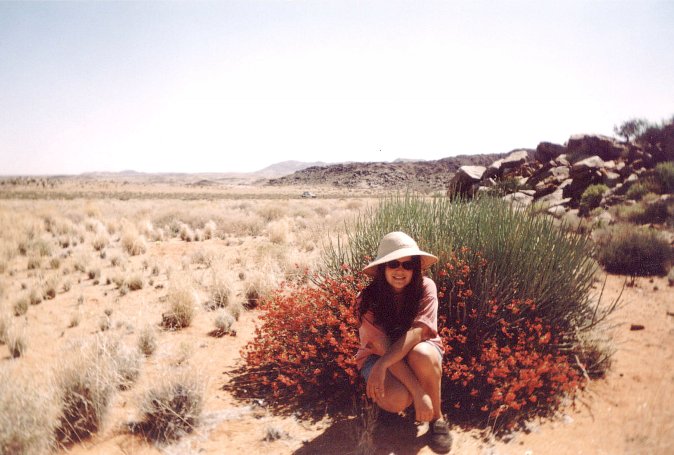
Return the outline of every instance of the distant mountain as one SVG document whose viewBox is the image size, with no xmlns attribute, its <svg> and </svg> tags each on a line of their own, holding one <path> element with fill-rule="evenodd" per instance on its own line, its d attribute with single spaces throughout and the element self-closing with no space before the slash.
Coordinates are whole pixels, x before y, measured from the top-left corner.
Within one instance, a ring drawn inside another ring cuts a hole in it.
<svg viewBox="0 0 674 455">
<path fill-rule="evenodd" d="M 326 166 L 328 163 L 320 162 L 305 162 L 292 160 L 288 160 L 273 164 L 260 170 L 256 171 L 253 173 L 256 177 L 271 178 L 279 178 L 310 167 L 317 167 Z"/>
</svg>

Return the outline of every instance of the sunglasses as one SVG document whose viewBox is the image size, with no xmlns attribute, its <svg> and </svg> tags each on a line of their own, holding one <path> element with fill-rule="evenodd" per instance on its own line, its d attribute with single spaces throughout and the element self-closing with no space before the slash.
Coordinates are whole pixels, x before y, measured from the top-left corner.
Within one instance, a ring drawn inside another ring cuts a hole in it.
<svg viewBox="0 0 674 455">
<path fill-rule="evenodd" d="M 403 262 L 396 260 L 392 260 L 386 263 L 386 267 L 390 269 L 397 269 L 401 266 L 406 270 L 414 270 L 415 266 L 415 261 L 413 260 L 408 260 Z"/>
</svg>

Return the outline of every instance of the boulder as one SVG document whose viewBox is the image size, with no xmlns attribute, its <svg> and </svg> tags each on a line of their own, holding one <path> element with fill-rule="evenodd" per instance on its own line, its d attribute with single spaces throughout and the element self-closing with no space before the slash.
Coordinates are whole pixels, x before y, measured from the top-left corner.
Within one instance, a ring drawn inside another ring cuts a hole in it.
<svg viewBox="0 0 674 455">
<path fill-rule="evenodd" d="M 567 211 L 567 209 L 561 205 L 557 205 L 551 207 L 547 209 L 547 212 L 556 218 L 561 218 Z"/>
<path fill-rule="evenodd" d="M 575 162 L 571 168 L 570 175 L 571 177 L 575 177 L 582 174 L 593 171 L 601 169 L 604 165 L 604 161 L 600 157 L 595 155 L 591 157 L 583 159 L 577 162 Z"/>
<path fill-rule="evenodd" d="M 588 186 L 602 182 L 602 174 L 597 168 L 586 172 L 580 173 L 577 175 L 573 176 L 571 183 L 563 188 L 564 196 L 575 200 L 579 200 L 585 190 Z"/>
<path fill-rule="evenodd" d="M 510 202 L 517 205 L 524 206 L 530 206 L 533 201 L 534 197 L 523 192 L 516 192 L 507 195 L 503 197 L 503 200 Z"/>
<path fill-rule="evenodd" d="M 486 169 L 484 175 L 483 173 L 483 178 L 488 179 L 486 178 L 491 178 L 499 176 L 501 173 L 501 167 L 503 160 L 504 159 L 500 159 L 496 161 L 495 161 Z"/>
<path fill-rule="evenodd" d="M 560 166 L 570 166 L 570 163 L 567 154 L 563 154 L 559 156 L 554 160 L 557 165 Z"/>
<path fill-rule="evenodd" d="M 480 182 L 487 168 L 483 166 L 461 166 L 450 180 L 447 194 L 450 195 L 455 191 L 463 194 L 472 193 L 473 185 L 474 185 Z"/>
<path fill-rule="evenodd" d="M 505 170 L 521 166 L 528 161 L 528 150 L 517 150 L 512 152 L 505 158 L 501 160 L 500 168 Z"/>
<path fill-rule="evenodd" d="M 568 140 L 567 145 L 568 154 L 578 157 L 598 155 L 603 160 L 608 160 L 615 159 L 628 152 L 628 148 L 611 137 L 600 135 L 574 135 Z"/>
<path fill-rule="evenodd" d="M 562 145 L 557 144 L 548 142 L 540 142 L 537 147 L 534 156 L 535 159 L 543 162 L 545 162 L 556 159 L 559 155 L 566 153 L 566 148 Z"/>
<path fill-rule="evenodd" d="M 551 177 L 556 181 L 560 183 L 569 178 L 570 176 L 570 169 L 566 166 L 558 166 L 550 169 Z"/>
<path fill-rule="evenodd" d="M 620 182 L 621 178 L 620 174 L 616 173 L 617 172 L 608 171 L 604 170 L 602 173 L 603 177 L 603 183 L 609 187 L 610 188 L 614 187 Z"/>
</svg>

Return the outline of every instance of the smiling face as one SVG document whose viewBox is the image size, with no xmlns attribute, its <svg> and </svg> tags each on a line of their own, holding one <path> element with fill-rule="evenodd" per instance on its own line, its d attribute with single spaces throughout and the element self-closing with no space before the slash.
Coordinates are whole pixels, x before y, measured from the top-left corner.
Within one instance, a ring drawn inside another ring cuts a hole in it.
<svg viewBox="0 0 674 455">
<path fill-rule="evenodd" d="M 402 292 L 406 286 L 410 284 L 413 278 L 414 270 L 406 270 L 400 263 L 412 260 L 412 256 L 407 256 L 398 259 L 399 263 L 398 267 L 394 269 L 390 268 L 388 264 L 384 264 L 385 270 L 385 277 L 387 282 L 393 289 L 396 294 Z"/>
</svg>

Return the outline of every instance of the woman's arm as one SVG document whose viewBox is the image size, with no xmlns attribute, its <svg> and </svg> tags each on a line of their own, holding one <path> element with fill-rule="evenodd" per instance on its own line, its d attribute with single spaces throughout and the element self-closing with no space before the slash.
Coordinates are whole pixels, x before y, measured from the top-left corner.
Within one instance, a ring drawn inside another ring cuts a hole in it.
<svg viewBox="0 0 674 455">
<path fill-rule="evenodd" d="M 412 327 L 402 336 L 392 344 L 389 348 L 377 361 L 373 366 L 367 384 L 367 395 L 373 398 L 384 396 L 384 383 L 386 375 L 386 371 L 392 366 L 404 359 L 411 349 L 423 340 L 423 329 L 420 327 Z M 405 375 L 400 379 L 412 394 L 418 392 L 419 385 L 414 376 L 410 377 Z"/>
</svg>

